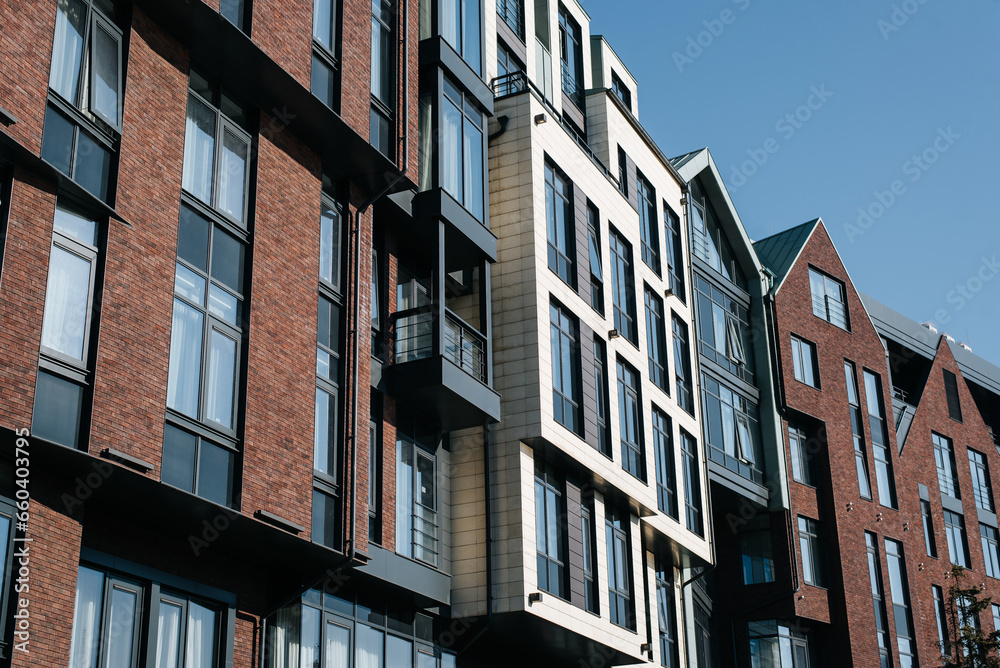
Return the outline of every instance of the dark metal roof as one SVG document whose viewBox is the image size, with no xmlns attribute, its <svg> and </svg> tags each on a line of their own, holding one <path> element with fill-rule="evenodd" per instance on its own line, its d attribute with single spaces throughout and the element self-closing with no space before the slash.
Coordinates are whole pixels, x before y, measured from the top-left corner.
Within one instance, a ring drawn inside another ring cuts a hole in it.
<svg viewBox="0 0 1000 668">
<path fill-rule="evenodd" d="M 754 243 L 754 248 L 762 264 L 776 275 L 776 288 L 780 286 L 789 271 L 815 228 L 819 222 L 817 218 L 761 240 Z"/>
</svg>

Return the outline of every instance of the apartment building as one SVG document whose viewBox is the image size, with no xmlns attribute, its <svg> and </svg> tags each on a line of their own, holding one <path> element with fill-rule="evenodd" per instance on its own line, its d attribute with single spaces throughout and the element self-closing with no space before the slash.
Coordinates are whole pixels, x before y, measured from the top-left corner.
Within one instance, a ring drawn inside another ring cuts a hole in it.
<svg viewBox="0 0 1000 668">
<path fill-rule="evenodd" d="M 475 634 L 451 619 L 452 572 L 461 559 L 453 543 L 452 471 L 471 464 L 452 458 L 453 443 L 478 437 L 499 418 L 499 396 L 493 388 L 490 265 L 497 255 L 486 203 L 486 118 L 492 113 L 481 5 L 451 1 L 357 3 L 331 0 L 63 0 L 44 2 L 5 1 L 0 86 L 0 232 L 0 429 L 3 441 L 0 490 L 2 659 L 15 665 L 132 666 L 451 666 Z"/>
<path fill-rule="evenodd" d="M 456 522 L 456 545 L 487 545 L 456 578 L 452 609 L 456 616 L 492 614 L 490 631 L 467 655 L 478 665 L 528 663 L 549 666 L 656 664 L 670 666 L 690 665 L 707 654 L 707 615 L 688 581 L 712 561 L 704 444 L 696 396 L 695 325 L 685 216 L 686 183 L 645 132 L 638 120 L 640 92 L 634 79 L 603 37 L 590 35 L 590 19 L 579 3 L 569 2 L 498 2 L 496 15 L 487 17 L 488 70 L 496 97 L 489 144 L 491 230 L 497 237 L 497 261 L 492 272 L 495 388 L 501 395 L 501 423 L 489 432 L 488 504 L 480 486 L 453 479 L 454 488 L 468 488 L 472 500 L 491 509 L 485 527 Z M 469 459 L 480 459 L 482 443 L 468 441 Z"/>
</svg>

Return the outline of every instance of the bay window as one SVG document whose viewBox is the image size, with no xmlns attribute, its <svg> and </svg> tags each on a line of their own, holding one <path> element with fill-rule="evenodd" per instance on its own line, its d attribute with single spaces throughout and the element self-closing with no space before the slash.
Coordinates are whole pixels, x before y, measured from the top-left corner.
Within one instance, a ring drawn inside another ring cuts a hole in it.
<svg viewBox="0 0 1000 668">
<path fill-rule="evenodd" d="M 436 431 L 413 415 L 400 411 L 397 429 L 396 510 L 396 550 L 399 554 L 425 562 L 435 567 L 439 565 L 440 551 L 440 532 L 438 512 L 437 468 L 438 464 L 437 452 L 438 438 Z"/>
</svg>

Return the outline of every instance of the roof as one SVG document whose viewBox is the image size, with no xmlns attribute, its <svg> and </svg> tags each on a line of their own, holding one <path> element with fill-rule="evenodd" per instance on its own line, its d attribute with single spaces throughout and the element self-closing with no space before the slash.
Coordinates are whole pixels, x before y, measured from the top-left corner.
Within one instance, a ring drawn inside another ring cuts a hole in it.
<svg viewBox="0 0 1000 668">
<path fill-rule="evenodd" d="M 670 159 L 669 161 L 675 169 L 679 169 L 691 159 L 706 149 L 702 148 Z"/>
<path fill-rule="evenodd" d="M 754 248 L 760 260 L 776 277 L 775 289 L 779 288 L 821 219 L 816 219 L 799 225 L 754 243 Z"/>
</svg>

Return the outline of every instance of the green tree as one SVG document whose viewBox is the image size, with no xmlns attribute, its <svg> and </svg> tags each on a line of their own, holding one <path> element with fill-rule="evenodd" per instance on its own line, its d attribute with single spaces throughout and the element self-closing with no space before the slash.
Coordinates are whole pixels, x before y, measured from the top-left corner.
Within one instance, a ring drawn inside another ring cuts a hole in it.
<svg viewBox="0 0 1000 668">
<path fill-rule="evenodd" d="M 984 633 L 979 622 L 980 614 L 990 608 L 992 597 L 982 597 L 979 585 L 965 586 L 965 569 L 961 566 L 953 565 L 950 577 L 951 581 L 947 598 L 948 629 L 951 641 L 946 645 L 946 653 L 942 658 L 941 668 L 1000 668 L 1000 631 Z"/>
</svg>

